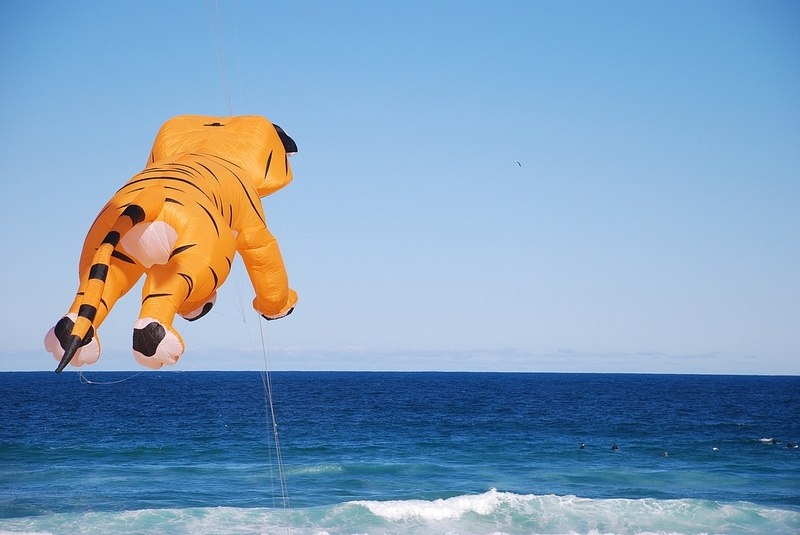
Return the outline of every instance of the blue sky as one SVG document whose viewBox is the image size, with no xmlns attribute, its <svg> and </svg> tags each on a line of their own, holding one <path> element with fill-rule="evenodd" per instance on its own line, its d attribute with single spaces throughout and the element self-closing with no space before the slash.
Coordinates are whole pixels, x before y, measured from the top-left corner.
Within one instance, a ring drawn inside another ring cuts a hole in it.
<svg viewBox="0 0 800 535">
<path fill-rule="evenodd" d="M 265 325 L 249 307 L 252 293 L 244 270 L 237 266 L 211 315 L 196 323 L 175 320 L 188 349 L 175 369 L 263 369 L 294 369 L 632 372 L 800 374 L 800 4 L 791 1 L 555 2 L 239 2 L 199 0 L 190 2 L 3 2 L 0 6 L 0 108 L 0 170 L 4 259 L 0 271 L 5 302 L 0 315 L 6 338 L 0 353 L 0 370 L 51 370 L 56 364 L 41 346 L 44 333 L 66 310 L 76 289 L 78 252 L 92 219 L 115 190 L 143 166 L 160 123 L 176 114 L 262 114 L 284 127 L 299 144 L 293 184 L 264 201 L 270 228 L 278 238 L 300 305 L 291 317 Z M 94 370 L 139 370 L 128 349 L 140 295 L 137 287 L 116 307 L 100 331 L 104 353 Z"/>
</svg>

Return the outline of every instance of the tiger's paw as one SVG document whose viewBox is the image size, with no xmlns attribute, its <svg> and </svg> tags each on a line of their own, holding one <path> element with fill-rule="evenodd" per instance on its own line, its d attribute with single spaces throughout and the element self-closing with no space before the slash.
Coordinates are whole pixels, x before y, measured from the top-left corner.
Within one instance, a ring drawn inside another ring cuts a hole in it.
<svg viewBox="0 0 800 535">
<path fill-rule="evenodd" d="M 181 313 L 180 315 L 185 319 L 189 321 L 194 321 L 206 315 L 213 307 L 216 301 L 217 292 L 214 292 L 205 303 L 191 311 L 187 313 Z"/>
<path fill-rule="evenodd" d="M 158 369 L 165 365 L 174 365 L 184 350 L 184 343 L 177 331 L 153 318 L 139 318 L 134 324 L 133 341 L 133 353 L 137 362 L 146 367 L 153 369 Z"/>
<path fill-rule="evenodd" d="M 297 293 L 293 290 L 289 288 L 288 293 L 288 298 L 285 303 L 281 304 L 270 300 L 260 298 L 256 296 L 253 301 L 253 307 L 259 314 L 267 320 L 276 320 L 290 315 L 293 311 L 298 299 Z"/>
<path fill-rule="evenodd" d="M 44 340 L 45 349 L 52 354 L 56 361 L 60 362 L 63 357 L 71 335 L 75 320 L 77 319 L 77 314 L 70 313 L 60 319 L 55 326 L 48 331 Z M 94 329 L 90 329 L 82 344 L 73 357 L 70 362 L 71 366 L 79 367 L 85 364 L 94 364 L 99 358 L 101 349 L 99 339 Z"/>
</svg>

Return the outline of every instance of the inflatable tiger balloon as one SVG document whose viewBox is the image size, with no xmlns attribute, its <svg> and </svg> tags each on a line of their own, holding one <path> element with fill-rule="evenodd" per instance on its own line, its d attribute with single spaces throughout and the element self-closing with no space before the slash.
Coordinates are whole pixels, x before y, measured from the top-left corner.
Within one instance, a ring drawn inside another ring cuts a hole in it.
<svg viewBox="0 0 800 535">
<path fill-rule="evenodd" d="M 222 117 L 181 116 L 168 120 L 157 134 L 147 166 L 124 185 L 103 208 L 88 232 L 79 261 L 79 290 L 67 314 L 45 335 L 45 347 L 59 362 L 56 372 L 60 372 L 71 362 L 75 367 L 96 362 L 101 352 L 97 331 L 119 298 L 131 289 L 141 276 L 145 275 L 140 313 L 133 330 L 133 354 L 140 364 L 155 369 L 176 363 L 184 348 L 184 342 L 173 326 L 175 313 L 193 321 L 208 313 L 215 301 L 216 293 L 228 275 L 236 252 L 240 254 L 256 293 L 253 306 L 265 319 L 277 319 L 292 313 L 298 295 L 288 286 L 288 278 L 276 239 L 268 230 L 260 199 L 287 185 L 293 177 L 287 157 L 297 151 L 296 143 L 278 126 L 259 116 Z"/>
</svg>

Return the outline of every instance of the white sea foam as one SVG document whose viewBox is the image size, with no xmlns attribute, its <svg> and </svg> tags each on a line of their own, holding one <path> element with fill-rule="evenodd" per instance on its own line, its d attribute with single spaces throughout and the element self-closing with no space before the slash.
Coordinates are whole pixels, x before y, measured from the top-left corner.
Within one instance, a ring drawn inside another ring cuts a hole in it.
<svg viewBox="0 0 800 535">
<path fill-rule="evenodd" d="M 686 499 L 672 500 L 591 499 L 572 496 L 542 495 L 523 495 L 492 490 L 484 493 L 431 500 L 354 501 L 335 505 L 295 509 L 229 508 L 152 509 L 119 512 L 69 513 L 0 520 L 0 535 L 44 535 L 66 533 L 78 535 L 98 532 L 202 535 L 216 533 L 251 535 L 266 533 L 283 533 L 289 535 L 414 534 L 443 533 L 454 535 L 487 534 L 503 535 L 512 533 L 590 535 L 652 535 L 711 534 L 745 535 L 796 532 L 800 522 L 800 511 L 770 508 L 744 502 L 728 503 Z"/>
<path fill-rule="evenodd" d="M 335 464 L 319 464 L 321 465 L 316 465 L 296 467 L 291 467 L 287 472 L 293 475 L 297 475 L 310 474 L 317 475 L 329 473 L 340 473 L 344 470 L 343 466 Z"/>
<path fill-rule="evenodd" d="M 492 490 L 485 493 L 433 500 L 379 501 L 360 501 L 352 503 L 366 508 L 373 514 L 395 525 L 441 524 L 448 520 L 453 533 L 471 533 L 470 528 L 482 525 L 505 526 L 500 532 L 559 533 L 579 534 L 636 533 L 678 534 L 683 533 L 758 533 L 800 526 L 800 512 L 767 508 L 748 503 L 722 504 L 711 501 L 686 499 L 670 500 L 642 499 L 591 499 L 574 496 L 540 495 L 522 495 Z"/>
<path fill-rule="evenodd" d="M 493 513 L 500 502 L 502 494 L 493 489 L 489 492 L 479 495 L 465 495 L 444 499 L 439 499 L 431 501 L 421 500 L 381 501 L 356 501 L 351 503 L 364 506 L 375 515 L 391 521 L 396 521 L 416 518 L 438 521 L 462 517 L 466 513 L 471 512 L 485 516 Z"/>
</svg>

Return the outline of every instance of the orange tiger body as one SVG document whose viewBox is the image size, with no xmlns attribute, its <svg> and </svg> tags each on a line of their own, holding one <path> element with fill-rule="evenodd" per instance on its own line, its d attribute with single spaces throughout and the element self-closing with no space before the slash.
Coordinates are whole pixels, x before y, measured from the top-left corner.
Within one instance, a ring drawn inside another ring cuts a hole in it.
<svg viewBox="0 0 800 535">
<path fill-rule="evenodd" d="M 254 308 L 267 319 L 276 319 L 291 313 L 298 297 L 289 287 L 288 278 L 276 239 L 269 232 L 260 199 L 285 186 L 293 179 L 287 156 L 297 151 L 294 141 L 277 126 L 258 116 L 225 117 L 181 116 L 167 121 L 158 133 L 146 168 L 128 181 L 105 206 L 93 224 L 84 243 L 79 266 L 80 286 L 69 312 L 45 335 L 45 346 L 59 362 L 58 372 L 70 362 L 77 366 L 95 362 L 101 353 L 97 331 L 118 299 L 127 292 L 145 275 L 139 319 L 134 323 L 133 352 L 138 362 L 152 368 L 175 363 L 184 350 L 184 342 L 172 325 L 176 313 L 190 320 L 199 319 L 212 308 L 217 289 L 225 282 L 237 251 L 241 256 L 255 290 Z"/>
</svg>

